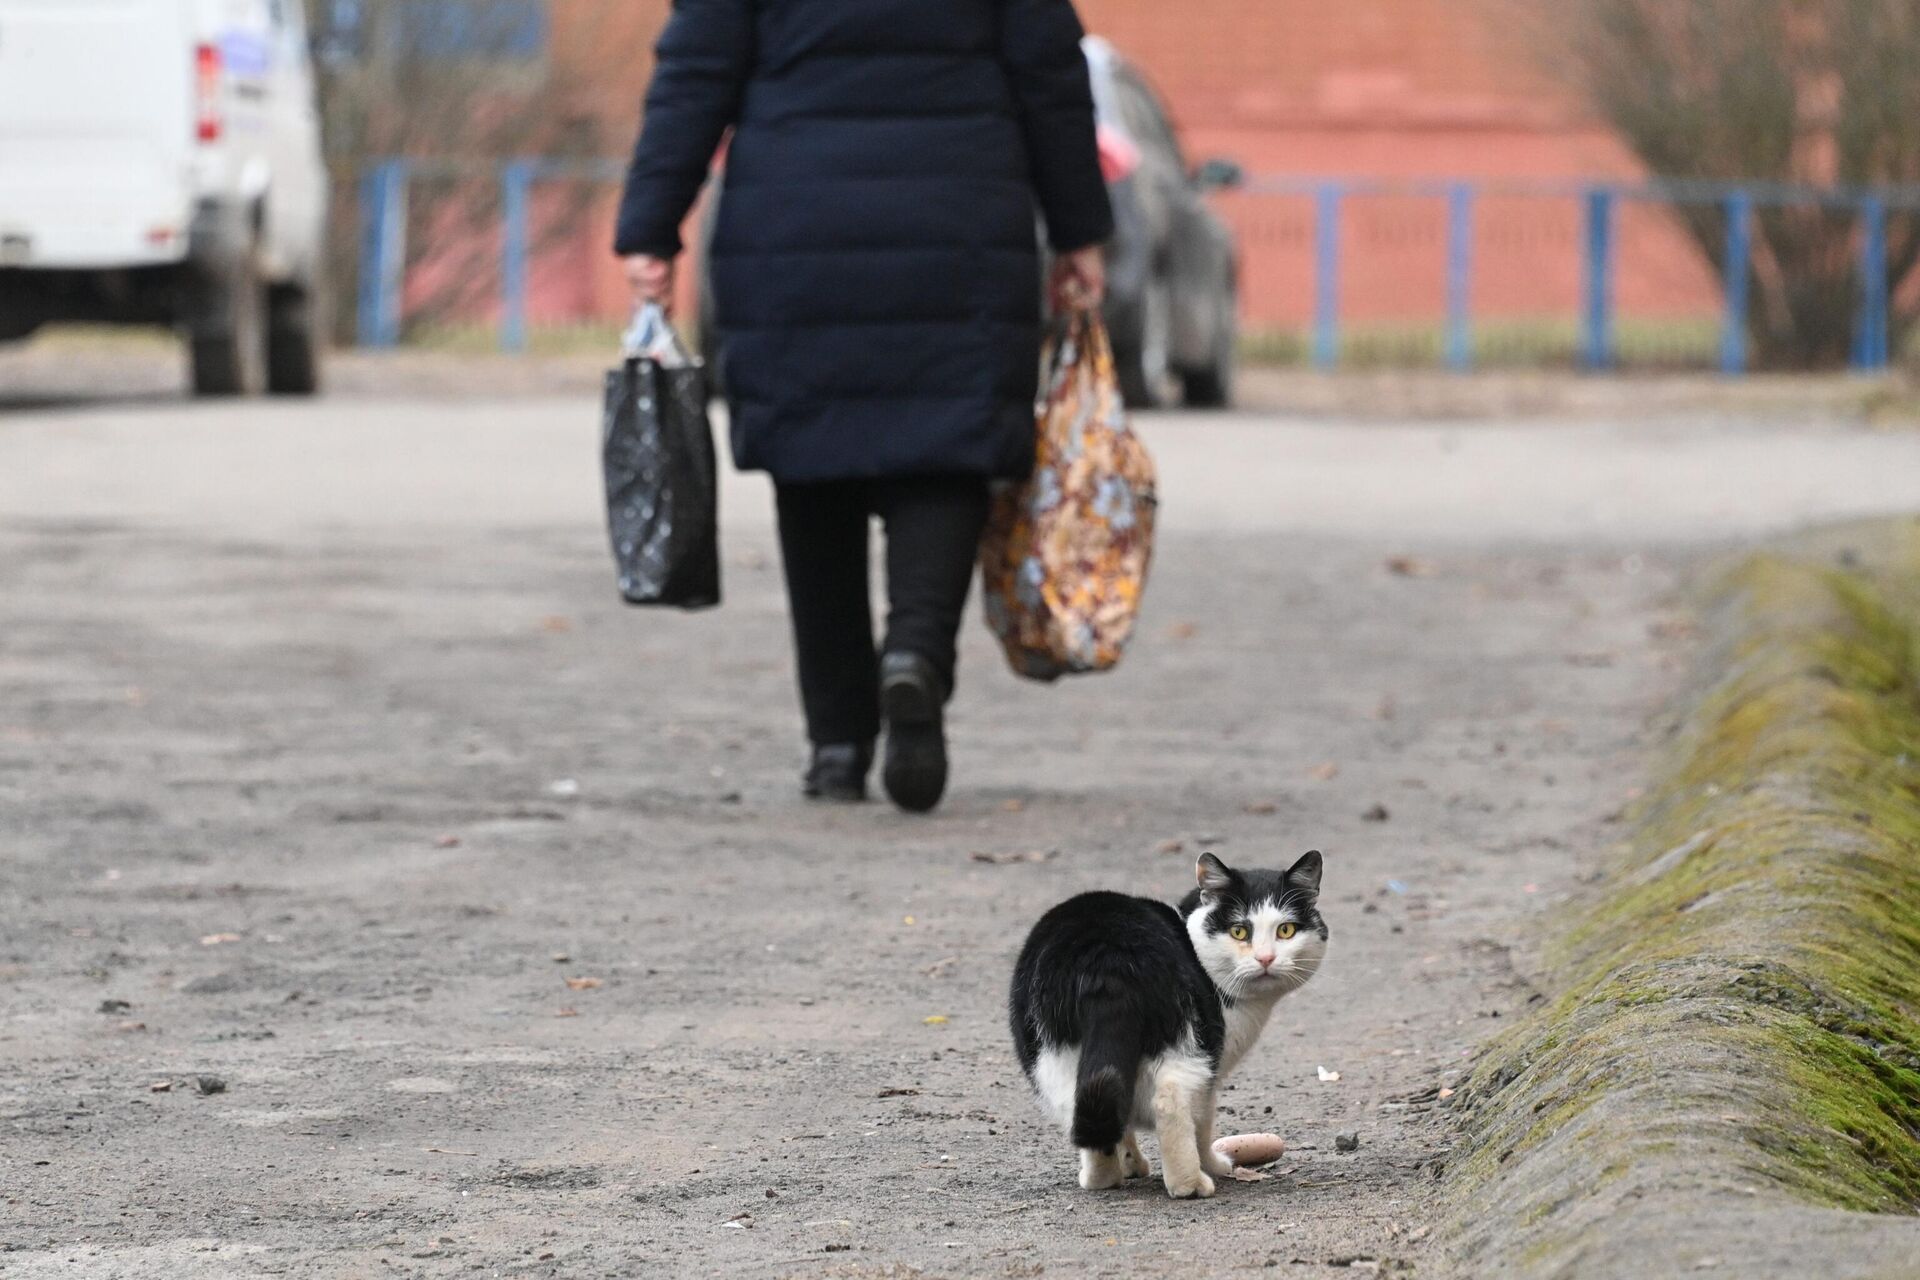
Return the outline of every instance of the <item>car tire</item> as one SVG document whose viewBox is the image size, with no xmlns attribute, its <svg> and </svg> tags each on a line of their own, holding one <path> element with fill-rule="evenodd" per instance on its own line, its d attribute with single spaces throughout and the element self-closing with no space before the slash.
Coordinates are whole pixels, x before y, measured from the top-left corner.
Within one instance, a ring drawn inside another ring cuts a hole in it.
<svg viewBox="0 0 1920 1280">
<path fill-rule="evenodd" d="M 319 335 L 321 327 L 316 295 L 312 289 L 299 286 L 284 286 L 270 290 L 267 325 L 267 390 L 274 395 L 309 396 L 318 393 L 320 379 Z"/>
<path fill-rule="evenodd" d="M 208 311 L 190 322 L 190 354 L 192 390 L 198 396 L 223 397 L 261 394 L 268 382 L 268 292 L 261 278 L 253 252 L 247 252 L 217 281 L 208 288 L 202 304 Z"/>
<path fill-rule="evenodd" d="M 1139 306 L 1136 331 L 1116 342 L 1116 363 L 1123 399 L 1129 409 L 1156 409 L 1173 403 L 1174 390 L 1171 357 L 1172 331 L 1172 299 L 1170 285 L 1158 276 L 1148 278 Z"/>
<path fill-rule="evenodd" d="M 1208 367 L 1183 372 L 1184 403 L 1188 408 L 1223 409 L 1232 406 L 1237 357 L 1237 297 L 1229 290 L 1222 294 L 1219 313 L 1216 317 L 1212 361 Z"/>
</svg>

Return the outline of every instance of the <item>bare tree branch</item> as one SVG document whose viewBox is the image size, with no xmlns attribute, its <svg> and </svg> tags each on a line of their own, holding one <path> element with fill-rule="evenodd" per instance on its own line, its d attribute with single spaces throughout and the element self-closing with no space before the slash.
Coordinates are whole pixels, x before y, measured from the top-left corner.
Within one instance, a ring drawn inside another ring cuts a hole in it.
<svg viewBox="0 0 1920 1280">
<path fill-rule="evenodd" d="M 1795 182 L 1824 186 L 1920 183 L 1920 8 L 1910 0 L 1508 0 L 1529 10 L 1529 30 L 1540 53 L 1629 144 L 1653 173 L 1662 177 Z M 1847 360 L 1861 294 L 1861 222 L 1857 212 L 1809 204 L 1764 208 L 1756 218 L 1750 327 L 1758 360 L 1776 367 L 1827 367 Z M 1920 320 L 1920 300 L 1898 287 L 1920 266 L 1920 220 L 1904 216 L 1890 220 L 1888 277 L 1896 343 Z M 1725 210 L 1706 205 L 1681 208 L 1680 219 L 1704 256 L 1718 266 L 1725 249 Z"/>
<path fill-rule="evenodd" d="M 404 323 L 408 329 L 476 316 L 498 297 L 501 217 L 500 166 L 513 158 L 595 161 L 618 149 L 631 125 L 606 125 L 605 98 L 645 71 L 651 24 L 630 0 L 355 0 L 343 8 L 334 0 L 306 0 L 320 58 L 320 99 L 327 150 L 335 181 L 335 231 L 329 271 L 332 297 L 350 300 L 358 288 L 358 182 L 369 164 L 385 158 L 407 158 L 419 174 L 409 188 L 408 271 L 414 285 Z M 536 252 L 584 234 L 601 193 L 588 182 L 543 183 L 532 247 Z M 351 323 L 351 307 L 334 307 L 341 328 Z M 354 18 L 350 31 L 335 23 L 343 11 Z M 546 26 L 527 27 L 543 12 Z"/>
</svg>

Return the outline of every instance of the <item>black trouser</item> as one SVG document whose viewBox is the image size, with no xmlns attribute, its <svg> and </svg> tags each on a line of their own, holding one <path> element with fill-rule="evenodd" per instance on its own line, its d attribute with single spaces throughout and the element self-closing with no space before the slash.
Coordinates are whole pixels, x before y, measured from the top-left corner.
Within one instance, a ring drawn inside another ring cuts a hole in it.
<svg viewBox="0 0 1920 1280">
<path fill-rule="evenodd" d="M 956 660 L 956 638 L 987 513 L 987 480 L 976 476 L 945 476 L 777 485 L 778 523 L 795 640 L 800 689 L 810 738 L 816 744 L 869 743 L 879 731 L 878 668 L 869 595 L 869 518 L 876 515 L 885 523 L 888 612 L 884 650 L 912 652 L 931 662 L 951 692 Z"/>
</svg>

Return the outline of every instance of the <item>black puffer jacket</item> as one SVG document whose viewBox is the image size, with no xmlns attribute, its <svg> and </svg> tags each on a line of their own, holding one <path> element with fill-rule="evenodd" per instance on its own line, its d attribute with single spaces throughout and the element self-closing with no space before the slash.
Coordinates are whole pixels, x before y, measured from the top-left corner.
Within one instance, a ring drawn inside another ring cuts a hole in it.
<svg viewBox="0 0 1920 1280">
<path fill-rule="evenodd" d="M 679 231 L 727 127 L 734 126 L 711 260 L 718 331 L 732 404 L 735 462 L 787 482 L 938 473 L 1020 475 L 1031 465 L 1039 316 L 1036 201 L 1054 248 L 1065 251 L 1106 240 L 1112 219 L 1097 155 L 1087 69 L 1079 47 L 1081 27 L 1069 0 L 677 0 L 664 34 L 618 222 L 617 251 L 670 256 L 681 249 Z"/>
</svg>

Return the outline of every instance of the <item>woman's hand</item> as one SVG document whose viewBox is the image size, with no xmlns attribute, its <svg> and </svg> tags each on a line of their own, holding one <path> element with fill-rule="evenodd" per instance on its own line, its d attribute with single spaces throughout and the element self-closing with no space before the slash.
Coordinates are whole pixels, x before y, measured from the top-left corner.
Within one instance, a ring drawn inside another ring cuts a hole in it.
<svg viewBox="0 0 1920 1280">
<path fill-rule="evenodd" d="M 674 259 L 641 254 L 629 256 L 623 259 L 624 272 L 633 294 L 636 307 L 653 302 L 669 315 L 672 315 L 675 273 Z"/>
<path fill-rule="evenodd" d="M 1052 266 L 1049 284 L 1049 298 L 1055 311 L 1097 309 L 1103 301 L 1105 289 L 1104 247 L 1095 245 L 1057 255 Z"/>
</svg>

